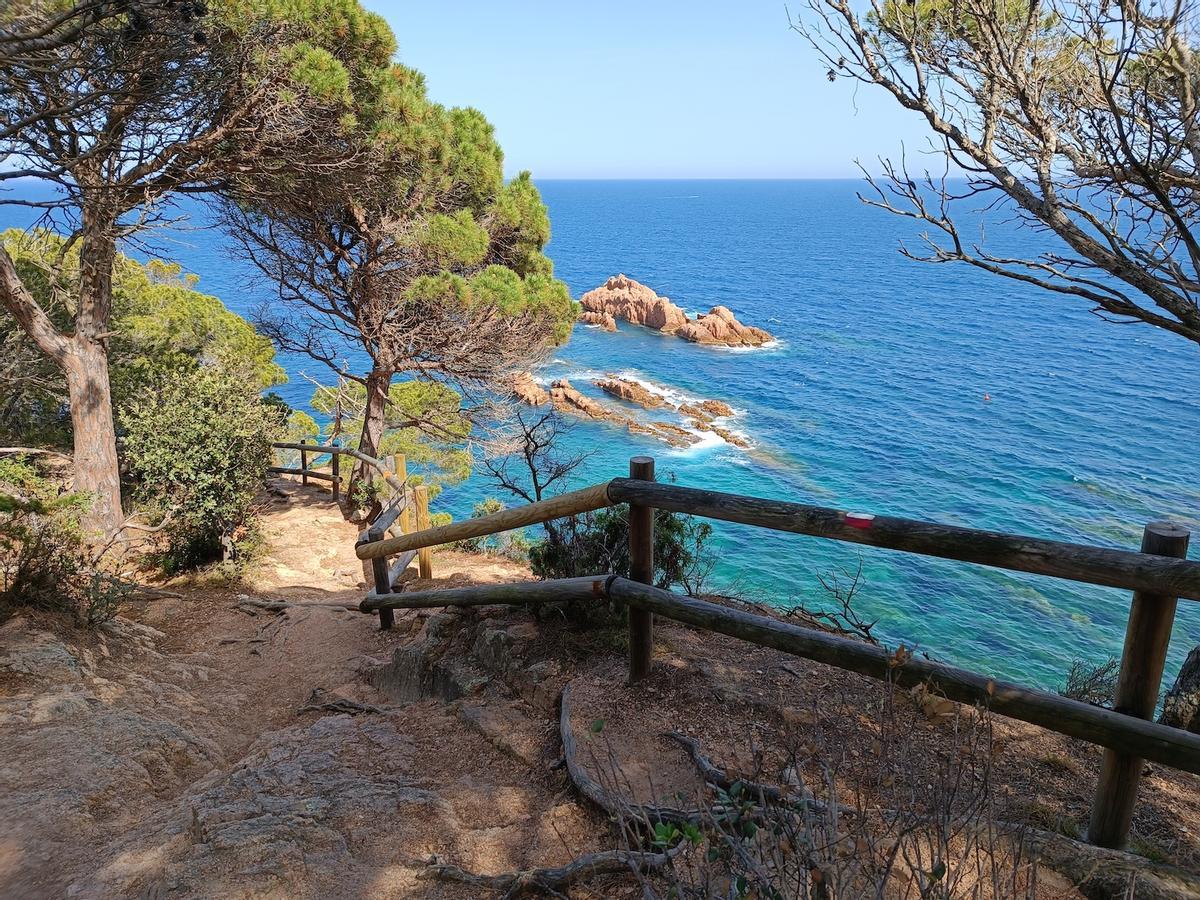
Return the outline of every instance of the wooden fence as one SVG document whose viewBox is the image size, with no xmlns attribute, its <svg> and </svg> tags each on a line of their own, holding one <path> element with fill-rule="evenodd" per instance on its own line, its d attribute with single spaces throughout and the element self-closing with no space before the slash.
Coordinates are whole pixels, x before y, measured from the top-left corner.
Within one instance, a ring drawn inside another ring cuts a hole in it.
<svg viewBox="0 0 1200 900">
<path fill-rule="evenodd" d="M 952 700 L 976 705 L 1106 748 L 1087 837 L 1098 846 L 1121 847 L 1126 843 L 1145 759 L 1200 775 L 1200 735 L 1153 723 L 1177 599 L 1200 600 L 1200 563 L 1185 560 L 1190 532 L 1167 521 L 1147 524 L 1140 551 L 1128 551 L 696 489 L 654 482 L 654 460 L 637 456 L 630 462 L 630 475 L 539 502 L 448 525 L 359 542 L 358 557 L 374 561 L 464 539 L 484 536 L 623 503 L 630 504 L 630 579 L 604 575 L 520 585 L 498 585 L 396 594 L 391 579 L 380 577 L 359 608 L 379 615 L 382 627 L 390 627 L 394 608 L 512 603 L 621 601 L 628 608 L 630 680 L 638 681 L 652 671 L 653 617 L 657 615 L 900 685 L 925 684 Z M 793 533 L 868 545 L 1133 591 L 1114 710 L 1106 709 L 912 656 L 900 658 L 879 647 L 653 588 L 653 510 L 661 509 Z"/>
<path fill-rule="evenodd" d="M 408 485 L 405 456 L 398 454 L 380 460 L 354 449 L 343 447 L 336 442 L 324 445 L 302 441 L 297 443 L 277 442 L 271 445 L 276 450 L 300 451 L 300 467 L 272 466 L 267 469 L 271 473 L 300 475 L 302 485 L 313 479 L 331 481 L 333 501 L 340 502 L 347 480 L 341 471 L 340 458 L 345 455 L 361 462 L 372 471 L 372 479 L 381 508 L 367 529 L 360 533 L 358 546 L 382 542 L 385 538 L 405 535 L 420 529 L 429 529 L 430 519 L 427 485 Z M 371 557 L 369 582 L 377 592 L 382 584 L 385 591 L 390 591 L 400 576 L 416 557 L 421 578 L 433 578 L 432 546 Z M 330 456 L 330 469 L 328 473 L 311 468 L 309 463 L 325 455 Z M 390 628 L 395 620 L 391 610 L 381 610 L 379 614 L 382 629 Z M 388 557 L 394 555 L 396 559 L 389 564 Z"/>
</svg>

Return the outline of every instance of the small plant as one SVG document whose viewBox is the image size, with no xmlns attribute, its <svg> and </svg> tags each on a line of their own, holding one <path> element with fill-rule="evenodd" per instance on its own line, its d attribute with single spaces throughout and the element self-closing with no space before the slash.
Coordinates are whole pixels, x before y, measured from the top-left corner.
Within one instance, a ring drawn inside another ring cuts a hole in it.
<svg viewBox="0 0 1200 900">
<path fill-rule="evenodd" d="M 1120 671 L 1120 661 L 1115 658 L 1110 658 L 1098 666 L 1081 659 L 1074 659 L 1067 674 L 1066 684 L 1060 691 L 1061 696 L 1106 708 L 1111 708 L 1114 702 L 1117 683 Z"/>
<path fill-rule="evenodd" d="M 521 561 L 528 560 L 531 543 L 524 533 L 517 530 L 496 534 L 464 539 L 455 543 L 454 548 L 467 552 L 488 554 Z M 498 512 L 506 508 L 499 499 L 489 497 L 474 505 L 470 518 L 478 518 Z"/>
<path fill-rule="evenodd" d="M 83 542 L 79 518 L 88 509 L 89 501 L 83 494 L 65 492 L 34 465 L 21 458 L 0 460 L 0 612 L 22 606 L 67 613 L 83 624 L 93 626 L 112 618 L 132 588 L 100 570 Z"/>
</svg>

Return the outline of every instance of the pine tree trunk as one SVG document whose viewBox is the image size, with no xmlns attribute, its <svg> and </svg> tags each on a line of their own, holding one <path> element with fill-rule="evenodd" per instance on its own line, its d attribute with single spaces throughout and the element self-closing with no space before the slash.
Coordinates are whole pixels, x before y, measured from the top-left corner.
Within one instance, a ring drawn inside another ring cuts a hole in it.
<svg viewBox="0 0 1200 900">
<path fill-rule="evenodd" d="M 98 342 L 77 336 L 72 342 L 72 350 L 63 360 L 67 383 L 74 441 L 74 489 L 92 496 L 92 505 L 83 518 L 84 531 L 92 538 L 105 538 L 112 534 L 122 521 L 119 469 L 116 451 L 116 438 L 111 399 L 107 353 L 103 345 Z"/>
<path fill-rule="evenodd" d="M 1164 699 L 1162 711 L 1159 723 L 1186 730 L 1193 733 L 1200 733 L 1200 645 L 1189 653 L 1181 667 L 1175 683 Z"/>
<path fill-rule="evenodd" d="M 391 372 L 373 368 L 368 376 L 366 386 L 366 403 L 358 450 L 365 454 L 377 458 L 386 427 L 386 407 L 392 376 Z M 366 464 L 359 461 L 355 467 L 352 479 L 352 488 L 369 477 Z"/>
</svg>

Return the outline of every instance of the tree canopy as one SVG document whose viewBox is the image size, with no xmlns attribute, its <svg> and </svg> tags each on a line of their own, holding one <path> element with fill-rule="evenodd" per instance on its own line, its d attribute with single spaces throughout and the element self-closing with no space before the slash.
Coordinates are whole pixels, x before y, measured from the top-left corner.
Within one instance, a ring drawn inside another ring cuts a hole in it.
<svg viewBox="0 0 1200 900">
<path fill-rule="evenodd" d="M 863 16 L 846 0 L 808 0 L 809 13 L 795 25 L 826 58 L 830 81 L 843 77 L 879 86 L 926 120 L 944 162 L 939 172 L 914 172 L 886 161 L 868 202 L 930 225 L 921 249 L 904 249 L 910 257 L 937 262 L 958 262 L 1089 302 L 1103 319 L 1151 324 L 1200 344 L 1200 237 L 1194 230 L 1200 211 L 1200 66 L 1196 56 L 1200 35 L 1195 9 L 1183 1 L 1114 3 L 1044 0 L 873 0 Z M 989 207 L 999 200 L 1027 225 L 1054 235 L 1040 256 L 1020 259 L 990 249 L 961 232 L 954 218 L 961 201 Z"/>
</svg>

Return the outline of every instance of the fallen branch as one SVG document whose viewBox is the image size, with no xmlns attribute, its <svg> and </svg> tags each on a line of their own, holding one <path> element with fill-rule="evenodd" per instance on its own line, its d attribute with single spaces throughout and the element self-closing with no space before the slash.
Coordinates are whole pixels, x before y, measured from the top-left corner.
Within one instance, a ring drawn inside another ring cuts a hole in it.
<svg viewBox="0 0 1200 900">
<path fill-rule="evenodd" d="M 604 875 L 649 872 L 663 867 L 682 849 L 682 845 L 664 852 L 612 850 L 583 855 L 563 866 L 492 875 L 482 875 L 469 872 L 457 866 L 432 862 L 421 877 L 462 883 L 503 893 L 502 897 L 511 898 L 534 892 L 555 893 L 586 878 Z"/>
<path fill-rule="evenodd" d="M 72 457 L 68 454 L 48 449 L 14 446 L 12 447 L 0 447 L 0 456 L 17 455 L 38 455 L 51 456 L 68 461 L 72 461 Z"/>
<path fill-rule="evenodd" d="M 277 600 L 263 600 L 246 597 L 238 600 L 232 607 L 253 615 L 252 610 L 259 609 L 270 612 L 278 613 L 294 608 L 304 608 L 319 607 L 346 610 L 356 612 L 360 611 L 357 604 L 314 601 L 299 603 Z"/>
<path fill-rule="evenodd" d="M 387 712 L 384 708 L 344 698 L 340 698 L 335 700 L 318 703 L 311 703 L 298 708 L 297 714 L 302 714 L 306 712 L 330 712 L 356 715 L 365 713 L 380 714 Z"/>
</svg>

